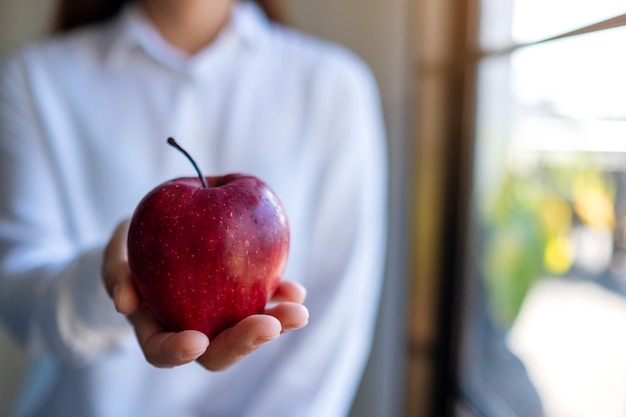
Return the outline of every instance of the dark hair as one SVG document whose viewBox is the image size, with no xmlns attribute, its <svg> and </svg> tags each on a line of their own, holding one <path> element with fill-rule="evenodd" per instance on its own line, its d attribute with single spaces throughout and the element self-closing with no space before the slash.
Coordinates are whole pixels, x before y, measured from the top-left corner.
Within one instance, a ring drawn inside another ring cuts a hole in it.
<svg viewBox="0 0 626 417">
<path fill-rule="evenodd" d="M 53 29 L 56 32 L 62 32 L 86 25 L 105 21 L 117 15 L 126 3 L 134 1 L 132 0 L 58 0 L 55 19 Z M 285 11 L 281 0 L 251 0 L 256 2 L 269 18 L 274 21 L 280 23 L 285 23 Z"/>
</svg>

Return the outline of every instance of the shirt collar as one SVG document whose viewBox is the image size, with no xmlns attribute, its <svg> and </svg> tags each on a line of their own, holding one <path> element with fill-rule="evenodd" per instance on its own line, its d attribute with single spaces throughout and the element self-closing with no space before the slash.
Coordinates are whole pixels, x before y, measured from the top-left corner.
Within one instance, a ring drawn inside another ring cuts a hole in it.
<svg viewBox="0 0 626 417">
<path fill-rule="evenodd" d="M 253 1 L 236 1 L 233 7 L 230 20 L 215 40 L 204 49 L 190 57 L 167 42 L 149 20 L 139 5 L 133 2 L 125 7 L 110 29 L 110 35 L 105 39 L 106 61 L 111 64 L 122 62 L 127 54 L 138 48 L 143 50 L 158 62 L 183 72 L 193 71 L 206 66 L 207 62 L 215 59 L 211 56 L 221 55 L 224 49 L 233 48 L 243 48 L 254 49 L 260 47 L 267 34 L 270 23 L 265 15 Z"/>
</svg>

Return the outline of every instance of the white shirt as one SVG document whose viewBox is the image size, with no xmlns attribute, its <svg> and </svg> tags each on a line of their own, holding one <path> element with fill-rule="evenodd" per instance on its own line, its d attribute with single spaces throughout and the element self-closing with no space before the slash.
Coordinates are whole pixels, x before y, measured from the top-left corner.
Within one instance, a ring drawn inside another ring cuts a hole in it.
<svg viewBox="0 0 626 417">
<path fill-rule="evenodd" d="M 386 231 L 386 155 L 382 120 L 374 78 L 364 64 L 344 49 L 270 23 L 253 4 L 243 3 L 235 5 L 231 21 L 214 43 L 191 58 L 166 43 L 137 7 L 129 7 L 113 21 L 28 45 L 11 56 L 2 67 L 0 81 L 0 316 L 2 323 L 32 358 L 32 373 L 25 378 L 21 407 L 35 408 L 33 416 L 129 416 L 329 417 L 346 415 L 369 352 L 382 277 Z M 196 175 L 188 161 L 164 142 L 171 135 L 194 156 L 206 176 L 240 171 L 261 177 L 277 192 L 285 206 L 291 228 L 291 247 L 284 278 L 300 282 L 307 286 L 310 321 L 306 328 L 285 334 L 226 371 L 213 374 L 195 363 L 172 369 L 157 369 L 146 363 L 126 319 L 116 313 L 100 282 L 101 252 L 118 221 L 129 217 L 142 196 L 162 181 L 176 177 Z"/>
</svg>

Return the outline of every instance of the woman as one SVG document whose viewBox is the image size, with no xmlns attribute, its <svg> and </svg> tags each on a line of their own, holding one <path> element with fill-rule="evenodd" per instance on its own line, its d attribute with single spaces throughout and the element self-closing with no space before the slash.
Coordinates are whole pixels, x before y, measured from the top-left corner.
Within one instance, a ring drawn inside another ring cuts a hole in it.
<svg viewBox="0 0 626 417">
<path fill-rule="evenodd" d="M 253 3 L 228 0 L 138 0 L 127 5 L 91 2 L 94 13 L 76 13 L 85 1 L 61 9 L 59 35 L 21 48 L 3 64 L 0 81 L 0 307 L 2 322 L 38 365 L 46 357 L 47 383 L 31 413 L 37 416 L 341 416 L 347 413 L 369 350 L 381 280 L 385 241 L 385 157 L 383 128 L 374 81 L 366 67 L 347 51 L 270 22 Z M 156 185 L 176 176 L 192 175 L 187 162 L 163 143 L 168 136 L 175 136 L 197 160 L 207 176 L 246 171 L 265 180 L 283 200 L 291 225 L 291 248 L 283 282 L 266 314 L 251 316 L 209 341 L 203 334 L 193 331 L 167 333 L 141 305 L 130 279 L 125 246 L 128 218 L 141 197 Z M 42 382 L 42 368 L 35 366 L 32 380 L 26 378 L 23 393 L 32 406 L 34 382 Z M 307 308 L 301 305 L 307 292 Z"/>
</svg>

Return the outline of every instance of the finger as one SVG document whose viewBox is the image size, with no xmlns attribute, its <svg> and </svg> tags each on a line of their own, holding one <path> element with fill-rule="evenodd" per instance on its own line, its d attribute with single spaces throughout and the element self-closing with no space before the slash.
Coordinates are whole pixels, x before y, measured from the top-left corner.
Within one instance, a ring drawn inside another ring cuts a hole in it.
<svg viewBox="0 0 626 417">
<path fill-rule="evenodd" d="M 127 263 L 118 263 L 117 265 L 104 268 L 103 273 L 103 285 L 105 285 L 107 292 L 112 299 L 115 307 L 117 311 L 123 314 L 128 315 L 134 312 L 139 308 L 140 302 L 140 298 L 132 281 L 132 274 Z"/>
<path fill-rule="evenodd" d="M 292 302 L 282 302 L 266 310 L 266 314 L 270 315 L 276 318 L 280 321 L 282 329 L 280 333 L 284 333 L 288 331 L 298 329 L 304 327 L 308 323 L 309 317 L 308 309 L 303 304 Z"/>
<path fill-rule="evenodd" d="M 129 319 L 134 326 L 137 338 L 147 361 L 155 367 L 164 368 L 168 368 L 185 364 L 194 361 L 204 353 L 209 345 L 209 341 L 205 334 L 198 331 L 190 330 L 179 332 L 167 332 L 147 309 L 143 308 L 136 313 L 130 316 Z"/>
<path fill-rule="evenodd" d="M 112 296 L 115 308 L 120 314 L 129 315 L 134 313 L 140 308 L 140 297 L 131 279 L 131 272 L 127 267 L 125 271 L 120 271 L 120 275 L 125 275 L 124 277 L 119 279 L 118 284 L 114 287 Z"/>
<path fill-rule="evenodd" d="M 127 220 L 118 225 L 110 239 L 104 250 L 103 257 L 102 273 L 105 286 L 109 295 L 112 296 L 115 288 L 119 280 L 125 278 L 124 274 L 120 274 L 120 270 L 123 272 L 128 263 L 126 245 L 129 223 Z"/>
<path fill-rule="evenodd" d="M 279 337 L 282 327 L 280 321 L 273 316 L 260 314 L 247 317 L 231 328 L 227 329 L 214 338 L 206 351 L 197 361 L 208 369 L 214 371 L 224 370 L 231 366 L 254 351 L 262 345 Z"/>
<path fill-rule="evenodd" d="M 306 297 L 307 293 L 306 288 L 300 284 L 292 281 L 281 281 L 279 285 L 273 295 L 270 301 L 273 302 L 289 301 L 290 302 L 303 303 Z"/>
<path fill-rule="evenodd" d="M 140 306 L 140 297 L 132 281 L 132 275 L 127 261 L 118 262 L 112 266 L 109 260 L 109 264 L 103 268 L 103 276 L 104 284 L 110 296 L 113 300 L 115 308 L 118 312 L 127 315 L 134 313 Z"/>
<path fill-rule="evenodd" d="M 113 299 L 116 310 L 121 313 L 127 315 L 134 313 L 140 307 L 140 302 L 138 294 L 132 282 L 132 275 L 128 263 L 126 247 L 126 242 L 128 231 L 129 221 L 124 221 L 118 225 L 104 251 L 102 271 L 104 284 L 108 294 Z"/>
</svg>

